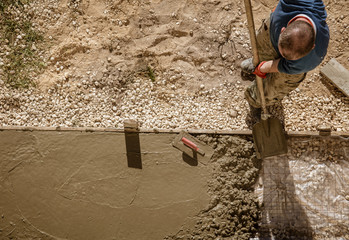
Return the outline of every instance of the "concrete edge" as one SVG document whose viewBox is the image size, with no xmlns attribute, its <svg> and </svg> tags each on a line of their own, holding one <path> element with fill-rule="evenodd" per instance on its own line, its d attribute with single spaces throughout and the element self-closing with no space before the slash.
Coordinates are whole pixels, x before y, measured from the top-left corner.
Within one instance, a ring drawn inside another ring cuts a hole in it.
<svg viewBox="0 0 349 240">
<path fill-rule="evenodd" d="M 100 128 L 78 127 L 36 127 L 14 126 L 0 126 L 0 131 L 51 131 L 68 132 L 72 131 L 87 132 L 103 132 L 120 133 L 124 133 L 125 131 L 124 129 L 112 128 Z M 237 135 L 252 136 L 252 130 L 219 130 L 197 129 L 155 129 L 157 128 L 152 129 L 140 128 L 138 132 L 141 133 L 178 133 L 184 130 L 191 134 L 202 134 L 233 135 Z M 291 137 L 303 137 L 320 136 L 319 132 L 303 131 L 289 131 L 285 133 Z M 349 132 L 331 132 L 331 136 L 345 137 L 349 137 Z"/>
</svg>

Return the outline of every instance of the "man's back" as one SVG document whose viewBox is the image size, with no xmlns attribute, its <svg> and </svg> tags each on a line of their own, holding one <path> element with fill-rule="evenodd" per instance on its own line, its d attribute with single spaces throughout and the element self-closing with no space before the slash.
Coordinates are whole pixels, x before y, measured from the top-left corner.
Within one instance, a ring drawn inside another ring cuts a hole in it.
<svg viewBox="0 0 349 240">
<path fill-rule="evenodd" d="M 326 55 L 329 41 L 329 30 L 326 21 L 327 14 L 323 2 L 320 0 L 297 1 L 293 0 L 280 0 L 280 1 L 275 10 L 271 15 L 270 34 L 271 41 L 276 51 L 280 54 L 278 47 L 278 42 L 281 30 L 283 27 L 287 27 L 287 25 L 291 19 L 298 15 L 303 14 L 310 18 L 316 26 L 316 31 L 315 48 L 306 56 L 298 60 L 292 61 L 282 58 L 279 63 L 278 68 L 280 72 L 291 74 L 295 74 L 307 72 L 318 66 L 322 61 Z"/>
</svg>

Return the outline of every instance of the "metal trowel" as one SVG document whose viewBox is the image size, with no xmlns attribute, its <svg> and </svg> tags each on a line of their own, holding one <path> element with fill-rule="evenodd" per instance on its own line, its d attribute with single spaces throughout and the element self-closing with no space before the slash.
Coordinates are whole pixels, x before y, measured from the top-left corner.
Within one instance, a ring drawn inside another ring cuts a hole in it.
<svg viewBox="0 0 349 240">
<path fill-rule="evenodd" d="M 195 160 L 204 164 L 207 164 L 211 158 L 214 152 L 213 148 L 184 131 L 181 131 L 176 137 L 172 143 L 173 146 L 181 151 L 186 155 Z"/>
</svg>

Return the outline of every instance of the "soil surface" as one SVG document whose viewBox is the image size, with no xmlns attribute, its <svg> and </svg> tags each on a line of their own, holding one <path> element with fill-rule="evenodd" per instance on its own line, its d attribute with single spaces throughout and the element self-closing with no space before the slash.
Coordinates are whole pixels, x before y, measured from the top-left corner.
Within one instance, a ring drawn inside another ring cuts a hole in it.
<svg viewBox="0 0 349 240">
<path fill-rule="evenodd" d="M 110 81 L 112 77 L 127 76 L 127 73 L 139 73 L 151 66 L 155 75 L 168 81 L 178 84 L 179 90 L 184 90 L 196 91 L 203 83 L 207 88 L 218 86 L 225 81 L 235 82 L 240 79 L 239 68 L 240 62 L 250 55 L 250 44 L 243 1 L 208 0 L 204 1 L 171 0 L 159 1 L 98 1 L 94 0 L 82 1 L 57 1 L 52 7 L 52 1 L 42 0 L 34 3 L 38 11 L 46 9 L 47 15 L 41 14 L 33 20 L 41 24 L 39 28 L 47 35 L 52 37 L 52 46 L 49 51 L 49 67 L 41 77 L 39 83 L 41 87 L 50 86 L 58 79 L 69 73 L 78 79 L 90 77 L 101 84 Z M 345 67 L 349 69 L 348 39 L 349 35 L 348 14 L 349 7 L 345 1 L 324 1 L 328 14 L 328 23 L 331 34 L 331 39 L 326 62 L 331 58 L 335 58 Z M 262 21 L 278 3 L 274 0 L 251 1 L 257 29 Z M 64 70 L 56 70 L 62 66 Z"/>
<path fill-rule="evenodd" d="M 43 69 L 36 75 L 34 70 L 27 74 L 36 82 L 37 87 L 25 91 L 11 89 L 6 82 L 4 69 L 0 69 L 0 123 L 7 126 L 41 126 L 122 127 L 123 121 L 129 118 L 137 119 L 143 128 L 248 129 L 246 122 L 248 105 L 243 96 L 243 91 L 250 82 L 242 81 L 240 74 L 240 62 L 251 56 L 250 44 L 243 1 L 212 0 L 198 1 L 178 0 L 151 1 L 65 0 L 58 1 L 48 0 L 38 0 L 12 11 L 12 19 L 30 19 L 34 29 L 43 35 L 44 40 L 34 44 L 30 48 L 42 61 Z M 277 116 L 284 115 L 286 130 L 301 131 L 316 131 L 317 125 L 325 123 L 331 125 L 333 131 L 349 131 L 349 115 L 348 98 L 335 89 L 331 89 L 328 81 L 319 75 L 321 66 L 333 58 L 349 70 L 349 47 L 348 4 L 343 1 L 326 1 L 331 38 L 328 53 L 322 65 L 308 74 L 306 80 L 294 91 L 282 101 L 282 108 L 278 108 Z M 261 22 L 277 4 L 277 0 L 258 0 L 252 2 L 257 29 Z M 0 46 L 3 51 L 2 64 L 6 66 L 6 54 L 12 55 L 9 49 L 14 46 L 7 40 L 1 42 Z M 20 44 L 27 34 L 13 35 L 18 38 L 15 43 Z"/>
</svg>

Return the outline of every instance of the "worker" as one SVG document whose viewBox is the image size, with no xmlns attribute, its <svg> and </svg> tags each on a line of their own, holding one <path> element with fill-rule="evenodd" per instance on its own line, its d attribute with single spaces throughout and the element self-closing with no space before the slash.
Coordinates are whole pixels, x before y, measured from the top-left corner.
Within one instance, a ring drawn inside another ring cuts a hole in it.
<svg viewBox="0 0 349 240">
<path fill-rule="evenodd" d="M 263 81 L 265 100 L 268 107 L 280 101 L 290 92 L 299 86 L 299 84 L 306 78 L 306 73 L 319 65 L 323 60 L 327 52 L 329 40 L 329 30 L 326 21 L 327 14 L 322 0 L 280 0 L 278 4 L 268 19 L 264 20 L 256 35 L 258 52 L 259 56 L 261 62 L 256 66 L 253 65 L 252 57 L 241 62 L 242 76 L 248 76 L 252 73 L 261 77 Z M 261 108 L 261 99 L 255 80 L 245 91 L 245 97 L 250 106 L 250 116 L 254 123 L 260 120 Z"/>
</svg>

